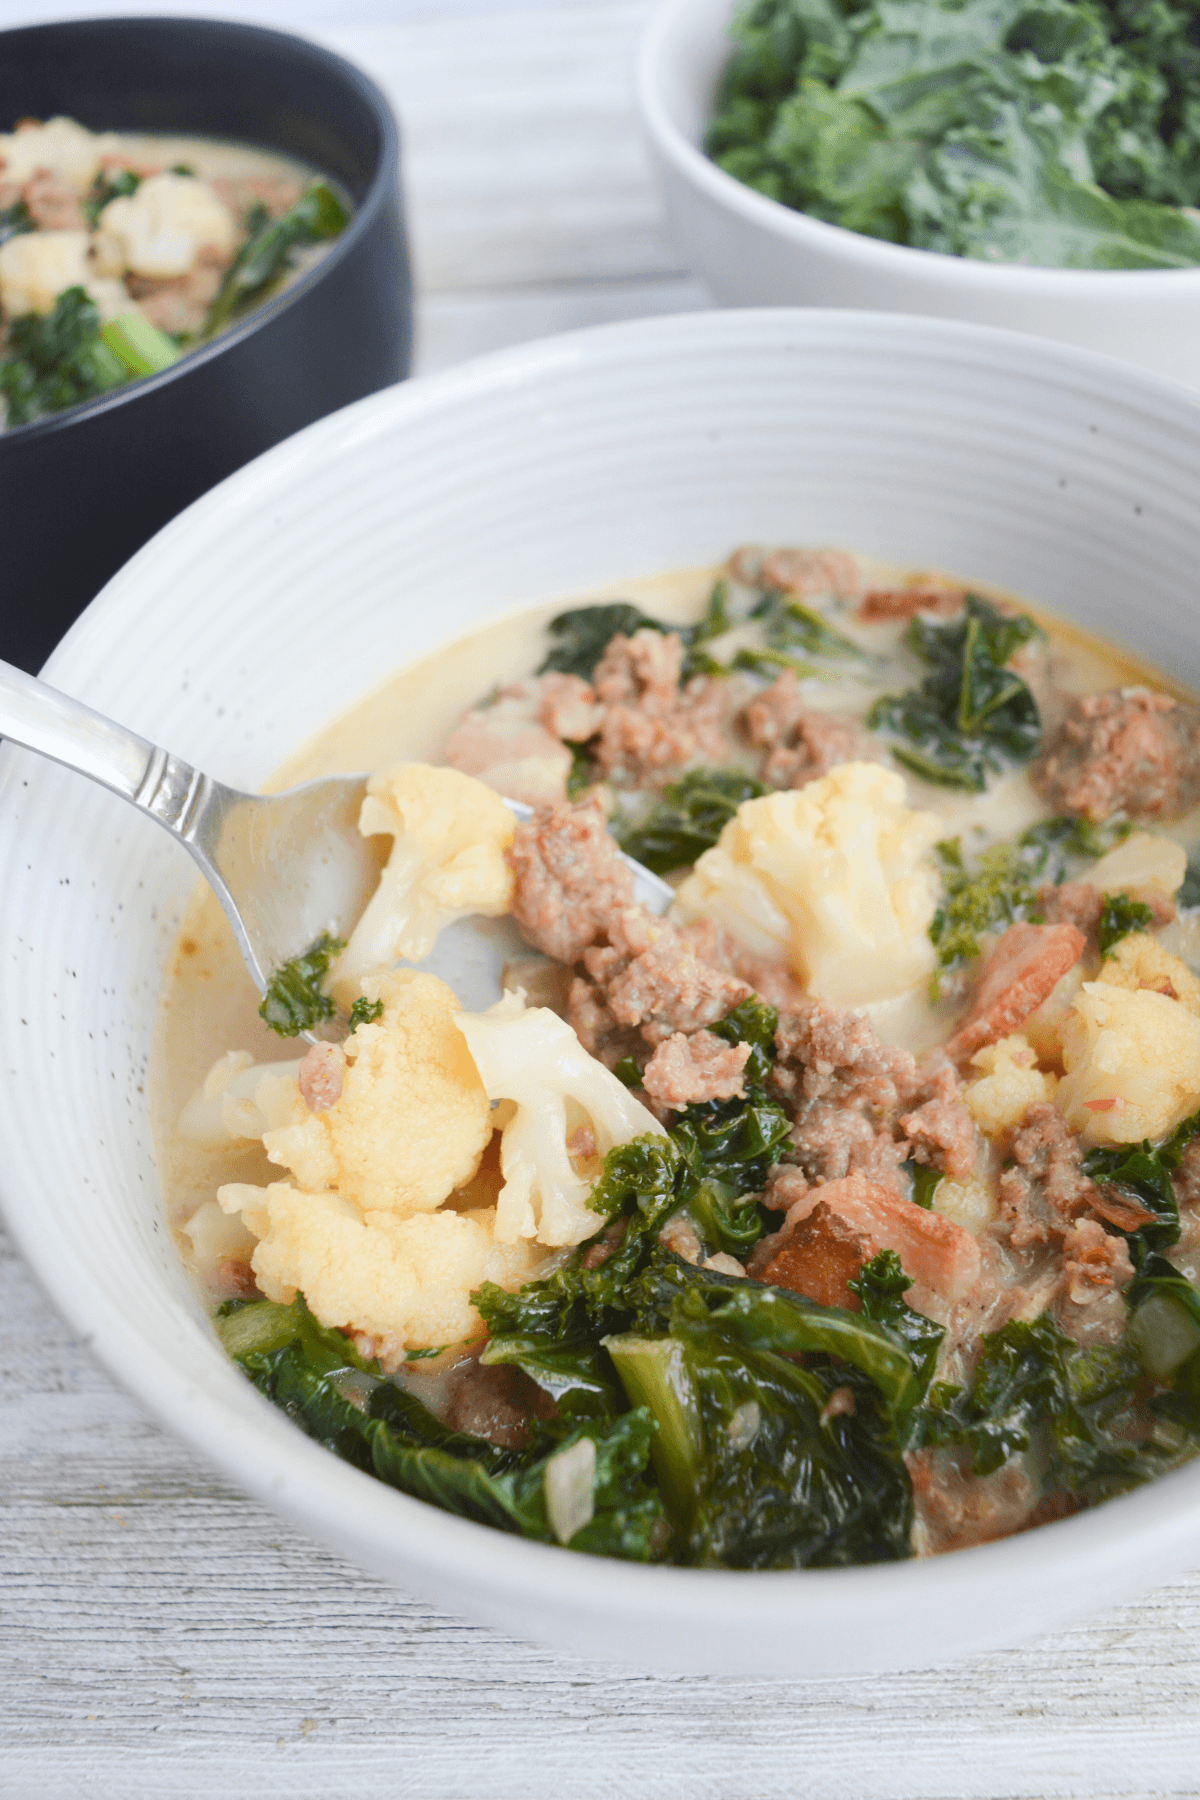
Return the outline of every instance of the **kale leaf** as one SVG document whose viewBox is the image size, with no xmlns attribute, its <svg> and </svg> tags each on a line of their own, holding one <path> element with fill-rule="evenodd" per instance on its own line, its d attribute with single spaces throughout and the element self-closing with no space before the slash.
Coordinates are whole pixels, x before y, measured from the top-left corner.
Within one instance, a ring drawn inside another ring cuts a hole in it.
<svg viewBox="0 0 1200 1800">
<path fill-rule="evenodd" d="M 328 182 L 316 181 L 287 212 L 277 219 L 256 218 L 253 233 L 233 259 L 212 302 L 199 335 L 206 340 L 230 323 L 239 312 L 267 297 L 292 267 L 294 249 L 338 237 L 348 224 L 348 216 L 342 203 Z"/>
<path fill-rule="evenodd" d="M 569 1539 L 572 1549 L 645 1561 L 661 1553 L 667 1535 L 661 1499 L 646 1474 L 655 1425 L 646 1411 L 628 1410 L 591 1417 L 573 1416 L 534 1424 L 526 1450 L 510 1450 L 443 1426 L 412 1392 L 378 1377 L 341 1334 L 319 1327 L 299 1297 L 288 1309 L 261 1302 L 216 1322 L 228 1350 L 263 1394 L 318 1441 L 355 1466 L 405 1492 L 454 1513 L 540 1541 L 556 1541 L 544 1490 L 549 1460 L 586 1437 L 594 1443 L 593 1517 Z"/>
<path fill-rule="evenodd" d="M 649 629 L 664 633 L 667 627 L 628 602 L 614 602 L 572 609 L 551 619 L 547 627 L 550 647 L 537 673 L 558 672 L 576 675 L 589 683 L 611 639 L 618 634 L 629 637 L 640 630 Z"/>
<path fill-rule="evenodd" d="M 867 722 L 872 729 L 888 729 L 909 742 L 892 748 L 896 759 L 920 777 L 941 786 L 982 793 L 989 773 L 999 773 L 1007 763 L 1024 763 L 1036 756 L 1041 744 L 1041 723 L 1037 705 L 1025 681 L 1006 666 L 1019 648 L 1042 633 L 1028 615 L 1009 618 L 980 596 L 967 595 L 963 618 L 941 623 L 917 616 L 906 631 L 906 643 L 932 671 L 917 687 L 899 695 L 881 697 L 872 707 Z"/>
<path fill-rule="evenodd" d="M 1106 957 L 1124 937 L 1132 933 L 1144 931 L 1154 923 L 1154 913 L 1148 905 L 1134 900 L 1125 892 L 1105 894 L 1098 926 L 1098 943 L 1102 958 Z"/>
<path fill-rule="evenodd" d="M 1139 1268 L 1148 1252 L 1160 1252 L 1176 1242 L 1180 1234 L 1179 1210 L 1172 1177 L 1179 1168 L 1188 1145 L 1200 1130 L 1200 1111 L 1182 1122 L 1173 1134 L 1156 1147 L 1146 1140 L 1141 1144 L 1097 1147 L 1084 1157 L 1083 1172 L 1098 1184 L 1112 1187 L 1152 1216 L 1149 1221 L 1129 1231 L 1112 1224 L 1111 1228 L 1126 1237 L 1135 1268 Z"/>
<path fill-rule="evenodd" d="M 336 1009 L 334 1001 L 322 991 L 322 984 L 332 963 L 345 947 L 344 941 L 325 932 L 306 951 L 277 968 L 269 979 L 258 1014 L 270 1028 L 281 1036 L 295 1036 L 334 1016 Z"/>
<path fill-rule="evenodd" d="M 12 237 L 34 231 L 37 227 L 34 219 L 24 198 L 20 198 L 5 207 L 0 207 L 0 245 Z"/>
<path fill-rule="evenodd" d="M 82 209 L 88 221 L 89 226 L 93 231 L 98 227 L 100 213 L 114 199 L 135 194 L 143 179 L 141 175 L 130 169 L 116 171 L 102 168 L 96 175 L 87 194 L 82 202 Z"/>
<path fill-rule="evenodd" d="M 663 796 L 640 822 L 622 827 L 616 835 L 624 852 L 660 875 L 695 862 L 702 852 L 712 846 L 744 800 L 763 797 L 768 791 L 765 785 L 741 770 L 700 768 L 690 771 L 664 789 Z"/>
<path fill-rule="evenodd" d="M 26 314 L 13 319 L 8 331 L 7 354 L 0 364 L 0 392 L 6 404 L 5 419 L 9 427 L 19 426 L 95 397 L 128 380 L 128 370 L 101 338 L 99 310 L 81 285 L 65 289 L 48 315 Z"/>
<path fill-rule="evenodd" d="M 715 583 L 700 619 L 693 627 L 677 628 L 684 644 L 685 653 L 681 669 L 681 680 L 686 681 L 698 674 L 720 675 L 726 673 L 724 667 L 709 655 L 704 646 L 729 630 L 732 624 L 728 609 L 729 595 L 729 584 L 723 578 Z"/>
<path fill-rule="evenodd" d="M 1192 266 L 1200 261 L 1200 227 L 1182 211 L 1200 201 L 1200 49 L 1192 0 L 751 0 L 730 27 L 736 48 L 723 74 L 705 148 L 727 173 L 782 203 L 851 230 L 935 251 L 995 261 L 1107 269 Z"/>
<path fill-rule="evenodd" d="M 971 1382 L 963 1388 L 944 1383 L 933 1384 L 917 1420 L 916 1443 L 965 1448 L 977 1477 L 994 1473 L 1014 1454 L 1029 1453 L 1030 1471 L 1045 1494 L 1059 1489 L 1093 1502 L 1151 1479 L 1165 1467 L 1165 1451 L 1146 1434 L 1144 1421 L 1139 1419 L 1138 1390 L 1143 1371 L 1127 1344 L 1079 1346 L 1045 1314 L 1034 1321 L 1013 1321 L 986 1337 Z"/>
<path fill-rule="evenodd" d="M 1156 1394 L 1150 1403 L 1157 1415 L 1175 1420 L 1192 1435 L 1200 1438 L 1200 1291 L 1158 1251 L 1144 1253 L 1137 1274 L 1124 1295 L 1131 1315 L 1126 1339 L 1151 1379 L 1170 1384 L 1166 1391 Z"/>
<path fill-rule="evenodd" d="M 372 1002 L 361 996 L 353 1002 L 349 1015 L 349 1032 L 353 1033 L 360 1025 L 377 1022 L 383 1015 L 383 1003 L 380 999 Z"/>
<path fill-rule="evenodd" d="M 859 1296 L 865 1318 L 886 1325 L 906 1342 L 923 1393 L 931 1380 L 946 1329 L 908 1306 L 903 1297 L 912 1284 L 902 1267 L 898 1254 L 892 1250 L 878 1252 L 847 1285 Z"/>
</svg>

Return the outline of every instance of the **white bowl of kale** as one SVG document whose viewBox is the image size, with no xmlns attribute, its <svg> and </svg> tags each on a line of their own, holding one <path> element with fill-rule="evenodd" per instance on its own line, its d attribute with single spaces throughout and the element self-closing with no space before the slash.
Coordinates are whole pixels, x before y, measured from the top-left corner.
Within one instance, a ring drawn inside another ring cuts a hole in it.
<svg viewBox="0 0 1200 1800">
<path fill-rule="evenodd" d="M 667 0 L 645 35 L 638 64 L 639 108 L 679 249 L 723 304 L 837 305 L 925 314 L 998 325 L 1089 347 L 1188 384 L 1200 383 L 1200 137 L 1195 124 L 1200 86 L 1200 46 L 1194 9 L 1182 3 L 1150 10 L 1118 0 L 995 6 L 912 0 L 899 7 L 825 0 L 811 7 L 788 0 Z"/>
<path fill-rule="evenodd" d="M 403 1337 L 418 1353 L 386 1374 L 370 1332 L 347 1334 L 314 1264 L 308 1311 L 246 1254 L 267 1298 L 245 1288 L 214 1322 L 212 1293 L 189 1275 L 173 1231 L 213 1212 L 213 1163 L 180 1162 L 155 1108 L 165 1054 L 182 1057 L 194 1083 L 231 1044 L 286 1058 L 293 1046 L 255 1039 L 257 993 L 242 994 L 236 1032 L 209 1016 L 228 976 L 194 907 L 191 862 L 110 796 L 6 746 L 0 766 L 0 930 L 17 952 L 0 999 L 10 1070 L 0 1096 L 4 1210 L 19 1245 L 65 1316 L 127 1387 L 232 1480 L 349 1557 L 437 1603 L 572 1652 L 680 1670 L 814 1674 L 931 1664 L 1056 1626 L 1162 1579 L 1197 1555 L 1195 1200 L 1188 1149 L 1200 1096 L 1199 982 L 1163 944 L 1141 947 L 1173 994 L 1093 983 L 1111 1005 L 1169 1016 L 1186 1070 L 1140 1146 L 1115 1141 L 1113 1093 L 1070 1074 L 1079 1130 L 1055 1150 L 1083 1287 L 1051 1317 L 994 1319 L 946 1389 L 925 1389 L 937 1331 L 900 1301 L 908 1273 L 874 1257 L 859 1303 L 812 1300 L 773 1253 L 758 1282 L 737 1272 L 782 1217 L 758 1204 L 758 1181 L 796 1180 L 802 1146 L 785 1147 L 766 1034 L 746 1098 L 699 1106 L 691 1151 L 661 1134 L 620 1148 L 597 1190 L 626 1226 L 618 1255 L 608 1223 L 522 1292 L 511 1272 L 481 1296 L 498 1353 L 549 1396 L 522 1442 L 432 1411 L 437 1319 Z M 888 785 L 924 770 L 923 804 L 1012 802 L 1050 727 L 1032 606 L 1071 655 L 1071 624 L 1200 688 L 1192 593 L 1199 548 L 1200 422 L 1174 386 L 1014 334 L 878 315 L 776 311 L 648 321 L 535 344 L 360 403 L 274 450 L 173 521 L 110 585 L 55 654 L 47 678 L 198 764 L 252 790 L 341 713 L 310 758 L 388 763 L 412 716 L 436 701 L 443 729 L 475 707 L 458 759 L 505 713 L 479 703 L 492 683 L 545 657 L 544 620 L 584 598 L 657 607 L 637 578 L 718 565 L 736 543 L 843 547 L 737 563 L 726 599 L 694 598 L 695 706 L 731 675 L 789 704 L 790 680 L 834 680 L 847 635 L 860 655 L 900 627 L 912 688 L 875 718 L 886 731 L 860 781 Z M 960 936 L 943 972 L 966 979 L 940 1029 L 960 1019 L 981 965 L 970 936 L 1080 948 L 1097 854 L 1122 854 L 1112 781 L 1092 805 L 1066 766 L 1052 803 L 1076 818 L 1023 835 L 1009 808 L 999 860 L 980 865 L 969 829 L 942 872 Z M 1085 717 L 1089 757 L 1115 716 L 1123 805 L 1154 840 L 1156 813 L 1193 803 L 1200 771 L 1193 706 L 1121 696 Z M 882 1097 L 875 1121 L 845 1113 L 846 1137 L 891 1157 L 889 1216 L 905 1218 L 906 1241 L 971 1249 L 965 1183 L 911 1200 Z M 913 1555 L 914 1477 L 933 1454 L 964 1526 L 953 1555 Z M 531 761 L 564 783 L 580 736 L 589 766 L 632 743 L 618 693 L 599 740 L 574 715 Z M 1187 899 L 1177 865 L 1162 892 L 1127 896 L 1106 927 L 1131 945 Z M 572 670 L 593 670 L 615 621 L 609 613 L 585 642 L 577 619 L 555 639 Z M 720 784 L 686 816 L 692 856 L 729 818 Z M 1064 1220 L 1022 1254 L 1062 1291 Z M 635 612 L 616 616 L 651 663 L 682 648 Z M 1049 1093 L 1025 1048 L 990 1093 Z M 238 1206 L 280 1173 L 243 1143 Z M 905 941 L 925 971 L 950 944 L 919 917 Z M 479 1192 L 441 1226 L 488 1246 Z M 768 807 L 813 795 L 767 758 Z M 247 1058 L 223 1064 L 199 1111 L 223 1121 L 226 1084 Z M 859 582 L 874 560 L 927 572 L 918 583 Z M 1015 1156 L 968 1128 L 990 1182 Z M 1019 597 L 1013 613 L 964 597 L 964 579 Z M 1028 1158 L 1014 1169 L 1022 1205 L 1051 1182 Z M 160 994 L 191 980 L 200 1005 L 160 1015 Z M 694 1163 L 716 1147 L 729 1179 L 706 1188 Z M 804 745 L 760 737 L 756 752 L 804 763 Z M 938 1100 L 904 1131 L 938 1139 Z M 553 1457 L 572 1456 L 566 1494 L 549 1492 Z M 382 670 L 410 666 L 407 687 L 373 690 Z M 1142 788 L 1137 741 L 1163 752 Z M 642 1357 L 644 1412 L 624 1380 Z M 352 1221 L 350 1201 L 300 1195 Z M 1083 880 L 1042 893 L 1077 858 Z M 1150 1066 L 1138 1104 L 1164 1086 Z"/>
</svg>

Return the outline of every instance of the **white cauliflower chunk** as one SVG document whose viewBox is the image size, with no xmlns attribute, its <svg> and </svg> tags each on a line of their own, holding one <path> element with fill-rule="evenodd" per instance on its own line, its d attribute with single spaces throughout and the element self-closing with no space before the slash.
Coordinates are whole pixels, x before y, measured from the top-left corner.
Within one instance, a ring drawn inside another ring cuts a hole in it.
<svg viewBox="0 0 1200 1800">
<path fill-rule="evenodd" d="M 401 1217 L 436 1210 L 451 1192 L 472 1179 L 492 1132 L 491 1106 L 462 1037 L 453 1025 L 461 1004 L 447 985 L 430 974 L 399 970 L 367 981 L 367 998 L 384 1002 L 380 1021 L 360 1026 L 344 1045 L 346 1064 L 339 1098 L 319 1111 L 311 1112 L 294 1077 L 286 1090 L 290 1118 L 265 1132 L 263 1142 L 271 1161 L 286 1167 L 306 1190 L 335 1189 L 366 1212 L 385 1211 Z M 277 1106 L 276 1097 L 260 1083 L 255 1100 Z"/>
<path fill-rule="evenodd" d="M 996 1199 L 989 1185 L 972 1177 L 959 1183 L 945 1178 L 938 1182 L 933 1194 L 932 1209 L 976 1236 L 981 1236 L 997 1215 Z"/>
<path fill-rule="evenodd" d="M 1147 933 L 1131 933 L 1121 939 L 1104 962 L 1101 973 L 1104 981 L 1111 985 L 1131 989 L 1151 989 L 1179 1001 L 1190 1013 L 1200 1016 L 1200 982 L 1181 959 L 1165 949 L 1156 938 Z"/>
<path fill-rule="evenodd" d="M 862 1005 L 900 995 L 930 975 L 937 955 L 927 935 L 940 885 L 929 852 L 945 829 L 936 815 L 907 808 L 903 777 L 876 764 L 846 763 L 804 787 L 745 802 L 679 891 L 671 916 L 682 924 L 709 917 L 759 955 L 787 959 L 810 992 L 842 1006 Z"/>
<path fill-rule="evenodd" d="M 1014 1034 L 978 1051 L 971 1059 L 972 1067 L 981 1070 L 981 1077 L 963 1090 L 964 1103 L 981 1130 L 990 1137 L 997 1137 L 1019 1124 L 1029 1106 L 1036 1103 L 1054 1101 L 1058 1077 L 1038 1070 L 1035 1050 L 1023 1034 Z"/>
<path fill-rule="evenodd" d="M 454 770 L 410 762 L 370 778 L 358 825 L 364 836 L 391 835 L 395 842 L 379 885 L 332 970 L 327 987 L 347 1007 L 359 993 L 359 981 L 366 971 L 390 966 L 400 958 L 418 962 L 432 951 L 441 928 L 467 915 L 500 916 L 512 907 L 513 877 L 503 854 L 513 841 L 516 819 L 502 800 L 483 783 Z"/>
<path fill-rule="evenodd" d="M 1102 857 L 1086 872 L 1084 878 L 1103 893 L 1153 888 L 1167 895 L 1173 895 L 1181 885 L 1186 874 L 1187 856 L 1182 846 L 1157 833 L 1135 832 Z"/>
<path fill-rule="evenodd" d="M 262 1138 L 265 1132 L 290 1120 L 294 1111 L 289 1100 L 301 1067 L 301 1060 L 256 1065 L 247 1051 L 230 1051 L 215 1063 L 200 1088 L 191 1096 L 178 1121 L 177 1135 L 199 1146 L 218 1149 L 229 1141 L 250 1141 Z"/>
<path fill-rule="evenodd" d="M 512 1287 L 531 1277 L 537 1262 L 526 1246 L 499 1246 L 494 1240 L 495 1209 L 422 1213 L 402 1218 L 390 1212 L 364 1211 L 346 1196 L 329 1191 L 303 1192 L 285 1182 L 260 1189 L 234 1183 L 219 1189 L 218 1199 L 225 1212 L 239 1215 L 259 1240 L 250 1261 L 259 1285 L 268 1298 L 288 1304 L 298 1290 L 323 1326 L 352 1328 L 374 1338 L 394 1337 L 410 1349 L 461 1343 L 482 1333 L 479 1317 L 468 1296 L 487 1280 Z"/>
<path fill-rule="evenodd" d="M 75 230 L 46 230 L 19 234 L 0 244 L 0 305 L 11 318 L 30 313 L 49 314 L 60 294 L 74 286 L 83 286 L 99 308 L 102 320 L 139 310 L 120 281 L 97 278 L 88 260 L 89 233 Z"/>
<path fill-rule="evenodd" d="M 1084 1134 L 1088 1143 L 1126 1143 L 1165 1136 L 1200 1105 L 1200 1019 L 1167 995 L 1145 988 L 1129 989 L 1100 981 L 1084 983 L 1074 1003 L 1074 1016 L 1065 1030 L 1063 1048 L 1066 1076 L 1059 1085 L 1056 1102 L 1073 1129 Z"/>
<path fill-rule="evenodd" d="M 173 278 L 189 274 L 202 250 L 208 248 L 225 258 L 232 254 L 238 234 L 234 216 L 208 183 L 198 178 L 165 172 L 144 180 L 133 195 L 113 198 L 100 214 L 99 225 L 106 240 L 119 245 L 127 268 L 140 277 Z"/>
<path fill-rule="evenodd" d="M 94 134 L 70 118 L 57 116 L 45 122 L 27 125 L 10 134 L 0 133 L 0 177 L 4 182 L 24 183 L 40 171 L 52 173 L 81 193 L 89 187 L 100 168 L 102 157 L 113 148 L 112 134 Z"/>
<path fill-rule="evenodd" d="M 514 1109 L 503 1126 L 500 1164 L 505 1183 L 498 1199 L 496 1237 L 501 1244 L 533 1238 L 550 1247 L 574 1246 L 595 1234 L 603 1221 L 587 1204 L 607 1150 L 647 1133 L 665 1135 L 660 1124 L 603 1065 L 585 1051 L 571 1027 L 547 1008 L 526 1009 L 523 995 L 511 993 L 484 1014 L 456 1013 L 454 1023 L 468 1047 L 490 1100 L 512 1102 Z"/>
</svg>

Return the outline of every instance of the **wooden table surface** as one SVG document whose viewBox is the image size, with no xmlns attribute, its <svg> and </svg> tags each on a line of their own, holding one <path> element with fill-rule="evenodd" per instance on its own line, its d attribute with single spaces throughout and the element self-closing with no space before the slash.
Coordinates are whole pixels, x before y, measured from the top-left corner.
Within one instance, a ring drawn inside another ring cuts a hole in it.
<svg viewBox="0 0 1200 1800">
<path fill-rule="evenodd" d="M 345 1565 L 227 1486 L 121 1393 L 48 1306 L 8 1241 L 0 1235 L 0 1796 L 80 1800 L 186 1796 L 458 1800 L 921 1800 L 1200 1795 L 1200 1575 L 1182 1579 L 1083 1627 L 1020 1649 L 917 1675 L 812 1683 L 673 1678 L 577 1663 L 432 1611 Z M 405 126 L 406 182 L 419 287 L 419 372 L 549 331 L 707 304 L 703 290 L 677 266 L 640 154 L 628 87 L 633 45 L 650 8 L 643 0 L 545 5 L 518 12 L 501 0 L 369 0 L 343 10 L 258 7 L 256 16 L 299 25 L 372 70 L 393 98 Z M 158 0 L 118 7 L 88 0 L 72 11 L 169 10 Z"/>
</svg>

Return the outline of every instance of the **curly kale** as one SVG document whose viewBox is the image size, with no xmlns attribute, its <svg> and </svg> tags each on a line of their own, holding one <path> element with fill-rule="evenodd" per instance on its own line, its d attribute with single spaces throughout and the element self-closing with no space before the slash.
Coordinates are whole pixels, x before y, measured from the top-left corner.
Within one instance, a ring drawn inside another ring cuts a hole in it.
<svg viewBox="0 0 1200 1800">
<path fill-rule="evenodd" d="M 272 219 L 264 212 L 253 218 L 251 235 L 232 261 L 205 318 L 199 337 L 206 340 L 231 323 L 242 311 L 268 297 L 282 281 L 294 262 L 294 250 L 338 237 L 349 223 L 346 209 L 328 182 L 318 180 L 280 218 Z"/>
<path fill-rule="evenodd" d="M 744 647 L 735 654 L 733 666 L 773 676 L 783 669 L 792 669 L 798 676 L 817 675 L 831 678 L 835 671 L 821 666 L 823 662 L 851 659 L 863 663 L 871 660 L 870 653 L 835 630 L 818 611 L 804 604 L 792 593 L 772 590 L 763 595 L 752 608 L 749 617 L 761 621 L 765 648 Z"/>
<path fill-rule="evenodd" d="M 1093 1502 L 1142 1483 L 1168 1467 L 1169 1455 L 1152 1437 L 1139 1406 L 1140 1363 L 1128 1344 L 1080 1346 L 1045 1314 L 1033 1321 L 1013 1321 L 986 1337 L 971 1382 L 965 1387 L 934 1383 L 917 1420 L 915 1443 L 961 1448 L 969 1453 L 976 1476 L 990 1475 L 1015 1454 L 1028 1454 L 1030 1471 L 1039 1482 L 1042 1495 L 1060 1490 Z"/>
<path fill-rule="evenodd" d="M 550 647 L 537 673 L 558 672 L 576 675 L 589 683 L 610 641 L 618 634 L 628 637 L 643 629 L 665 632 L 667 627 L 628 602 L 614 602 L 572 609 L 551 619 L 547 627 Z"/>
<path fill-rule="evenodd" d="M 1192 0 L 864 0 L 750 0 L 730 28 L 736 49 L 724 72 L 706 140 L 707 151 L 729 174 L 777 201 L 844 228 L 916 247 L 991 261 L 1096 269 L 1188 267 L 1200 263 L 1200 227 L 1181 210 L 1200 203 L 1200 51 Z"/>
<path fill-rule="evenodd" d="M 1118 1194 L 1152 1216 L 1147 1222 L 1131 1230 L 1121 1230 L 1120 1234 L 1126 1237 L 1135 1268 L 1139 1268 L 1148 1252 L 1160 1252 L 1178 1241 L 1180 1233 L 1179 1208 L 1172 1177 L 1179 1167 L 1188 1146 L 1200 1130 L 1200 1111 L 1182 1122 L 1172 1134 L 1156 1147 L 1149 1143 L 1099 1147 L 1089 1152 L 1083 1162 L 1083 1172 L 1098 1184 L 1114 1188 Z"/>
<path fill-rule="evenodd" d="M 270 1028 L 281 1036 L 295 1036 L 334 1016 L 336 1009 L 334 1001 L 322 991 L 322 984 L 332 963 L 345 947 L 345 941 L 324 933 L 303 953 L 280 966 L 270 976 L 258 1014 Z"/>
<path fill-rule="evenodd" d="M 99 311 L 82 286 L 65 289 L 48 315 L 28 314 L 17 317 L 10 324 L 4 361 L 0 361 L 0 391 L 5 403 L 5 420 L 9 427 L 19 426 L 95 397 L 129 380 L 129 370 L 102 338 Z"/>
<path fill-rule="evenodd" d="M 82 209 L 92 230 L 97 229 L 100 213 L 113 199 L 130 196 L 136 193 L 143 179 L 141 175 L 130 169 L 119 170 L 101 169 L 96 175 L 87 194 L 82 202 Z"/>
<path fill-rule="evenodd" d="M 943 623 L 917 616 L 904 634 L 907 645 L 931 670 L 919 686 L 899 695 L 880 697 L 867 715 L 870 728 L 890 730 L 908 743 L 892 746 L 896 759 L 916 774 L 936 785 L 982 793 L 988 775 L 1033 759 L 1041 746 L 1041 723 L 1037 705 L 1025 681 L 1007 666 L 1018 650 L 1042 632 L 1027 614 L 1009 618 L 981 596 L 967 595 L 963 617 Z"/>
<path fill-rule="evenodd" d="M 738 769 L 694 769 L 664 789 L 663 796 L 640 822 L 620 828 L 617 834 L 622 850 L 659 875 L 690 864 L 714 844 L 743 801 L 764 796 L 768 791 L 764 784 Z"/>
<path fill-rule="evenodd" d="M 372 1002 L 361 996 L 353 1002 L 349 1015 L 349 1032 L 353 1033 L 361 1025 L 377 1022 L 383 1015 L 383 1003 L 380 999 Z"/>
<path fill-rule="evenodd" d="M 1101 956 L 1106 958 L 1119 942 L 1129 934 L 1147 930 L 1154 922 L 1154 914 L 1149 906 L 1133 899 L 1125 892 L 1105 894 L 1098 926 L 1098 942 Z"/>
<path fill-rule="evenodd" d="M 31 232 L 37 228 L 36 223 L 24 198 L 19 198 L 7 206 L 0 208 L 0 244 L 6 242 L 9 238 Z"/>
<path fill-rule="evenodd" d="M 587 1438 L 595 1445 L 591 1517 L 568 1538 L 572 1550 L 648 1561 L 662 1553 L 668 1534 L 661 1498 L 646 1474 L 655 1424 L 647 1411 L 625 1408 L 592 1416 L 561 1412 L 555 1420 L 532 1424 L 526 1449 L 503 1449 L 484 1439 L 445 1428 L 412 1392 L 380 1378 L 377 1366 L 366 1362 L 340 1333 L 320 1327 L 299 1298 L 288 1308 L 260 1301 L 216 1321 L 226 1347 L 261 1392 L 313 1437 L 347 1461 L 404 1492 L 446 1510 L 540 1542 L 558 1542 L 545 1486 L 550 1460 Z"/>
</svg>

